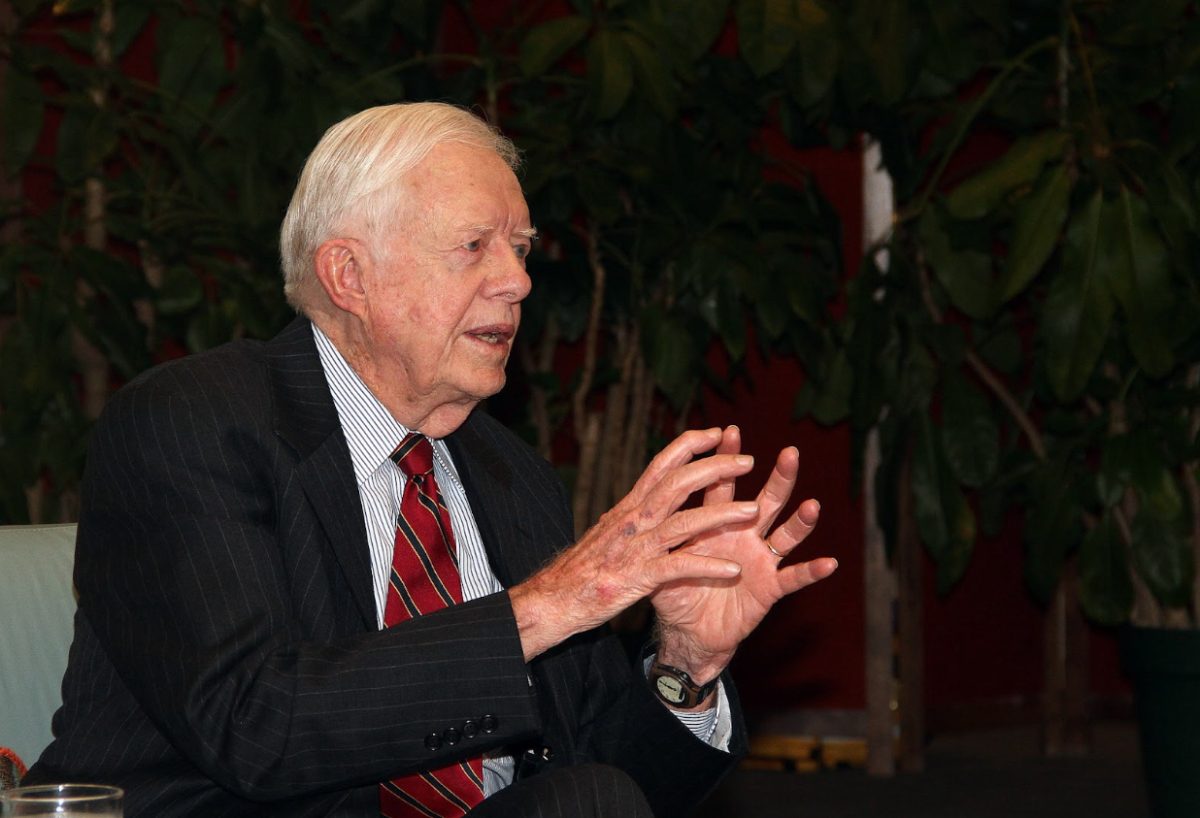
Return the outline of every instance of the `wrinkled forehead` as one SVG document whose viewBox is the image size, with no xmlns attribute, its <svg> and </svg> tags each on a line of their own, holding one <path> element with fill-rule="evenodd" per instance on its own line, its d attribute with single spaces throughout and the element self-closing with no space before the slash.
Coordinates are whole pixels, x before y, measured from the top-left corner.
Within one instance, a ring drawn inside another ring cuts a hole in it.
<svg viewBox="0 0 1200 818">
<path fill-rule="evenodd" d="M 528 207 L 519 180 L 505 161 L 492 150 L 458 143 L 447 143 L 436 147 L 401 179 L 399 185 L 406 215 L 417 217 L 433 217 L 449 225 L 466 228 L 472 227 L 521 232 L 532 230 Z"/>
</svg>

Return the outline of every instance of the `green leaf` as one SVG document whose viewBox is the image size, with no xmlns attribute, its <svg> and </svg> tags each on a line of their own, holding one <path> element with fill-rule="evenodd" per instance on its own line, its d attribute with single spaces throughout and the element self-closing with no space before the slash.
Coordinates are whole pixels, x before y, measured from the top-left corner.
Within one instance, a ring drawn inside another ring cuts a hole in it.
<svg viewBox="0 0 1200 818">
<path fill-rule="evenodd" d="M 117 145 L 117 136 L 112 116 L 106 111 L 97 108 L 89 101 L 68 108 L 59 128 L 56 156 L 56 168 L 61 178 L 69 184 L 81 181 L 84 177 L 96 172 L 105 159 L 114 151 Z"/>
<path fill-rule="evenodd" d="M 1106 514 L 1101 521 L 1085 535 L 1081 548 L 1079 561 L 1080 579 L 1080 600 L 1085 614 L 1098 623 L 1108 625 L 1120 624 L 1128 620 L 1133 600 L 1133 590 L 1125 555 L 1110 514 Z"/>
<path fill-rule="evenodd" d="M 680 42 L 686 47 L 688 56 L 692 60 L 698 59 L 709 50 L 723 29 L 728 13 L 730 0 L 656 0 L 655 6 L 660 18 L 670 31 L 678 32 Z"/>
<path fill-rule="evenodd" d="M 939 593 L 946 593 L 959 581 L 966 570 L 973 552 L 976 530 L 974 515 L 946 462 L 937 430 L 925 414 L 918 421 L 914 452 L 912 479 L 914 514 L 921 537 L 936 565 Z"/>
<path fill-rule="evenodd" d="M 203 289 L 200 279 L 192 269 L 182 266 L 172 266 L 165 271 L 164 279 L 160 287 L 156 290 L 154 298 L 158 313 L 164 315 L 177 315 L 186 313 L 196 308 L 203 299 Z"/>
<path fill-rule="evenodd" d="M 786 265 L 779 270 L 779 285 L 794 315 L 812 327 L 819 327 L 827 320 L 826 303 L 830 296 L 828 270 L 821 261 L 810 256 L 786 255 Z"/>
<path fill-rule="evenodd" d="M 719 335 L 726 349 L 734 360 L 739 360 L 744 356 L 746 347 L 746 316 L 742 309 L 741 301 L 728 278 L 717 278 L 712 288 L 702 294 L 698 306 L 698 311 L 710 328 Z"/>
<path fill-rule="evenodd" d="M 786 329 L 791 319 L 791 315 L 788 304 L 783 298 L 764 298 L 756 300 L 755 311 L 760 326 L 770 341 L 778 340 Z"/>
<path fill-rule="evenodd" d="M 639 92 L 645 95 L 653 106 L 664 119 L 671 120 L 675 118 L 679 102 L 679 93 L 670 68 L 652 44 L 635 33 L 629 33 L 625 38 L 625 43 L 633 57 Z"/>
<path fill-rule="evenodd" d="M 924 345 L 916 343 L 911 345 L 904 356 L 903 361 L 898 373 L 899 377 L 895 390 L 891 397 L 895 410 L 903 416 L 912 413 L 925 414 L 928 408 L 939 377 L 938 368 L 929 351 Z"/>
<path fill-rule="evenodd" d="M 1152 377 L 1161 377 L 1174 366 L 1175 357 L 1166 333 L 1174 297 L 1170 281 L 1170 268 L 1164 243 L 1154 226 L 1145 200 L 1123 187 L 1116 202 L 1106 202 L 1102 216 L 1102 252 L 1097 263 L 1126 319 L 1129 346 L 1139 365 Z"/>
<path fill-rule="evenodd" d="M 1173 256 L 1189 253 L 1191 243 L 1200 223 L 1197 213 L 1195 196 L 1189 188 L 1187 181 L 1174 164 L 1163 156 L 1155 166 L 1153 178 L 1147 180 L 1147 197 L 1153 220 L 1160 228 L 1170 247 Z"/>
<path fill-rule="evenodd" d="M 577 16 L 572 16 L 552 20 L 533 28 L 521 43 L 519 62 L 522 73 L 528 77 L 541 75 L 569 51 L 582 41 L 591 24 L 587 19 Z"/>
<path fill-rule="evenodd" d="M 115 22 L 111 42 L 112 55 L 119 58 L 125 52 L 134 39 L 144 31 L 152 9 L 150 3 L 122 2 L 115 4 Z"/>
<path fill-rule="evenodd" d="M 1132 489 L 1136 494 L 1143 514 L 1166 521 L 1179 519 L 1183 515 L 1184 505 L 1182 496 L 1161 449 L 1149 429 L 1139 428 L 1128 433 L 1112 437 L 1105 442 L 1101 458 L 1100 476 L 1104 478 L 1110 496 L 1116 487 Z"/>
<path fill-rule="evenodd" d="M 205 303 L 201 309 L 193 314 L 186 330 L 186 341 L 189 351 L 198 352 L 214 347 L 231 339 L 234 328 L 227 311 L 215 304 Z"/>
<path fill-rule="evenodd" d="M 987 254 L 975 251 L 957 251 L 952 248 L 950 238 L 935 207 L 930 207 L 922 214 L 918 226 L 918 233 L 929 265 L 955 307 L 967 315 L 978 320 L 986 319 L 995 311 L 997 304 L 991 257 Z"/>
<path fill-rule="evenodd" d="M 817 421 L 825 425 L 832 425 L 842 421 L 849 414 L 850 402 L 854 385 L 854 370 L 845 351 L 840 348 L 831 359 L 826 373 L 820 384 L 819 391 L 814 394 L 808 410 Z"/>
<path fill-rule="evenodd" d="M 976 340 L 976 349 L 985 362 L 994 369 L 1007 374 L 1013 374 L 1022 368 L 1024 357 L 1021 335 L 1011 322 L 1005 322 L 997 326 L 988 328 L 978 327 L 973 336 Z"/>
<path fill-rule="evenodd" d="M 1180 79 L 1173 91 L 1174 101 L 1172 118 L 1169 127 L 1173 137 L 1174 154 L 1171 159 L 1190 153 L 1200 139 L 1200 77 L 1196 77 L 1196 72 L 1191 72 L 1190 76 L 1186 75 Z"/>
<path fill-rule="evenodd" d="M 1079 543 L 1083 533 L 1073 476 L 1064 462 L 1052 461 L 1040 463 L 1029 479 L 1026 503 L 1025 535 L 1026 553 L 1024 572 L 1029 587 L 1034 597 L 1044 604 L 1048 603 L 1058 585 L 1066 559 Z"/>
<path fill-rule="evenodd" d="M 15 175 L 24 168 L 35 148 L 42 128 L 44 109 L 43 94 L 35 79 L 11 63 L 5 77 L 0 108 L 4 115 L 4 154 L 0 159 L 0 174 Z"/>
<path fill-rule="evenodd" d="M 795 46 L 797 39 L 796 7 L 793 0 L 736 0 L 734 7 L 740 54 L 756 76 L 762 77 L 780 68 Z"/>
<path fill-rule="evenodd" d="M 888 106 L 898 103 L 903 97 L 910 80 L 907 59 L 908 44 L 914 25 L 910 12 L 908 0 L 876 0 L 870 3 L 855 4 L 851 21 L 855 32 L 854 36 L 863 52 L 864 61 L 879 92 L 879 101 Z"/>
<path fill-rule="evenodd" d="M 1098 190 L 1082 212 L 1072 214 L 1065 241 L 1062 270 L 1052 281 L 1041 314 L 1044 358 L 1049 381 L 1057 397 L 1064 402 L 1071 402 L 1081 394 L 1096 367 L 1112 322 L 1114 304 L 1100 272 L 1100 262 L 1102 193 Z"/>
<path fill-rule="evenodd" d="M 588 48 L 588 77 L 592 109 L 599 120 L 611 119 L 625 105 L 633 86 L 632 56 L 622 33 L 611 29 L 601 29 L 591 41 Z"/>
<path fill-rule="evenodd" d="M 157 60 L 159 75 L 159 88 L 164 97 L 163 111 L 185 139 L 190 139 L 205 121 L 226 78 L 224 47 L 224 39 L 216 25 L 207 19 L 195 15 L 165 20 L 159 27 Z"/>
<path fill-rule="evenodd" d="M 104 303 L 90 304 L 87 317 L 78 322 L 82 331 L 102 352 L 104 357 L 123 379 L 131 379 L 150 366 L 145 329 L 132 310 L 132 305 L 111 299 Z"/>
<path fill-rule="evenodd" d="M 799 77 L 791 82 L 791 90 L 796 103 L 806 108 L 816 105 L 832 88 L 837 75 L 840 52 L 840 40 L 831 13 L 817 0 L 799 0 L 797 6 L 798 26 L 796 51 L 800 62 Z"/>
<path fill-rule="evenodd" d="M 642 322 L 644 345 L 643 349 L 656 382 L 673 406 L 678 409 L 686 403 L 695 385 L 695 373 L 698 362 L 696 347 L 690 334 L 678 316 L 664 313 L 658 309 L 646 312 Z"/>
<path fill-rule="evenodd" d="M 1067 214 L 1070 189 L 1070 181 L 1065 164 L 1058 164 L 1046 173 L 1037 189 L 1021 204 L 1014 221 L 1013 237 L 1010 244 L 1005 276 L 1000 288 L 1000 300 L 1003 304 L 1024 290 L 1042 269 L 1054 249 Z"/>
<path fill-rule="evenodd" d="M 1172 524 L 1149 514 L 1139 514 L 1132 524 L 1133 559 L 1136 570 L 1156 599 L 1167 607 L 1184 607 L 1189 604 L 1195 573 L 1194 555 L 1187 538 Z"/>
<path fill-rule="evenodd" d="M 404 32 L 418 42 L 427 42 L 433 37 L 432 33 L 440 24 L 443 8 L 440 0 L 393 0 L 389 4 L 391 8 L 392 21 Z"/>
<path fill-rule="evenodd" d="M 67 260 L 74 275 L 89 284 L 94 291 L 105 294 L 115 303 L 127 304 L 146 295 L 147 286 L 139 269 L 129 262 L 118 257 L 83 246 L 73 247 Z"/>
<path fill-rule="evenodd" d="M 999 430 L 994 418 L 992 408 L 987 399 L 965 377 L 953 372 L 947 379 L 943 392 L 942 413 L 942 434 L 946 458 L 956 478 L 965 485 L 978 488 L 988 482 L 995 474 L 999 458 Z"/>
<path fill-rule="evenodd" d="M 946 207 L 955 218 L 967 220 L 980 218 L 991 212 L 1010 191 L 1032 183 L 1037 178 L 1046 162 L 1061 155 L 1069 140 L 1069 135 L 1061 131 L 1051 130 L 1020 139 L 999 159 L 956 187 L 946 199 Z"/>
</svg>

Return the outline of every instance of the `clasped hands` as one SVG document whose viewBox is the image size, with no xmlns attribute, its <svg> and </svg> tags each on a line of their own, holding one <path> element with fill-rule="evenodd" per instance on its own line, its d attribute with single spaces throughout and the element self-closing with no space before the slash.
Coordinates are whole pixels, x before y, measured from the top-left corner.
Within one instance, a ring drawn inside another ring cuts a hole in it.
<svg viewBox="0 0 1200 818">
<path fill-rule="evenodd" d="M 735 500 L 735 480 L 751 471 L 754 459 L 741 453 L 740 430 L 732 427 L 687 431 L 664 448 L 651 462 L 629 493 L 578 540 L 540 571 L 509 591 L 526 661 L 573 635 L 600 625 L 642 598 L 650 597 L 659 623 L 659 659 L 685 671 L 700 685 L 715 677 L 727 666 L 737 647 L 780 598 L 833 574 L 838 562 L 828 557 L 780 565 L 816 526 L 820 505 L 810 498 L 776 527 L 776 519 L 792 494 L 799 467 L 799 453 L 792 446 L 779 453 L 772 473 L 754 500 Z M 695 508 L 682 508 L 690 495 L 703 490 L 703 502 Z"/>
</svg>

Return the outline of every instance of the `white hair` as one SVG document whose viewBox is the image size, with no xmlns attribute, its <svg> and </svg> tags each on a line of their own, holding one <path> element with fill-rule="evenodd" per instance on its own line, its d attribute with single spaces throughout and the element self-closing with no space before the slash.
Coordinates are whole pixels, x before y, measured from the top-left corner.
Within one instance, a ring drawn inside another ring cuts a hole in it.
<svg viewBox="0 0 1200 818">
<path fill-rule="evenodd" d="M 364 225 L 369 241 L 378 245 L 378 229 L 391 224 L 401 202 L 400 178 L 422 161 L 433 148 L 442 143 L 460 143 L 492 150 L 515 170 L 519 163 L 518 152 L 512 142 L 475 114 L 453 105 L 431 101 L 372 107 L 343 120 L 327 130 L 307 160 L 282 223 L 280 241 L 285 296 L 292 306 L 303 313 L 309 289 L 315 281 L 313 258 L 320 244 L 353 225 Z"/>
</svg>

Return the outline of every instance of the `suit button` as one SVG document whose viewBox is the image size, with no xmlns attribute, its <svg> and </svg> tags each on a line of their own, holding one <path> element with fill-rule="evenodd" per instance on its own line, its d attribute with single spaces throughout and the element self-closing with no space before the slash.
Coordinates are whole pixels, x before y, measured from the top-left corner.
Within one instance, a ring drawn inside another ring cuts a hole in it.
<svg viewBox="0 0 1200 818">
<path fill-rule="evenodd" d="M 479 726 L 483 733 L 488 734 L 494 733 L 499 728 L 498 719 L 493 715 L 488 714 L 483 716 L 480 720 Z"/>
<path fill-rule="evenodd" d="M 462 726 L 462 732 L 463 736 L 469 739 L 473 738 L 479 733 L 479 725 L 473 720 L 466 720 Z"/>
<path fill-rule="evenodd" d="M 453 727 L 450 727 L 443 731 L 442 738 L 448 745 L 453 746 L 460 742 L 462 735 L 459 730 Z"/>
<path fill-rule="evenodd" d="M 433 751 L 440 749 L 442 742 L 441 737 L 436 733 L 431 733 L 425 737 L 424 744 L 427 749 Z"/>
</svg>

